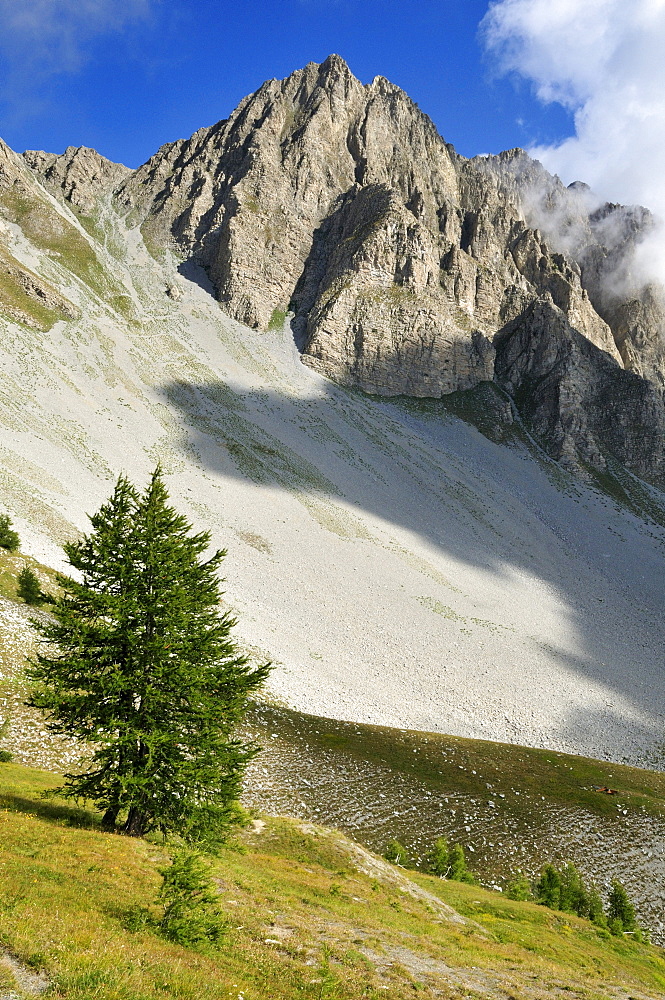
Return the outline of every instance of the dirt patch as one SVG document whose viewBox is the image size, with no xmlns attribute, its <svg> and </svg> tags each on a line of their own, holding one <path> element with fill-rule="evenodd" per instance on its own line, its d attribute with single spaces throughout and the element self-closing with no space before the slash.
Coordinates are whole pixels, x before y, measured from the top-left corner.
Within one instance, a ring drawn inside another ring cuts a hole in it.
<svg viewBox="0 0 665 1000">
<path fill-rule="evenodd" d="M 38 996 L 44 993 L 49 986 L 49 979 L 44 973 L 31 970 L 10 953 L 3 950 L 0 954 L 0 965 L 10 970 L 21 993 L 29 996 Z M 0 1000 L 21 1000 L 21 994 L 13 991 L 0 993 Z"/>
</svg>

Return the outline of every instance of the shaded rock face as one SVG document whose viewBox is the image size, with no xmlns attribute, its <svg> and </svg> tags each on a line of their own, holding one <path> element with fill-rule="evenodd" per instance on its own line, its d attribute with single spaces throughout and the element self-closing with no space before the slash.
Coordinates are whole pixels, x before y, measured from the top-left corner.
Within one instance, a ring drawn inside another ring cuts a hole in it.
<svg viewBox="0 0 665 1000">
<path fill-rule="evenodd" d="M 663 471 L 661 318 L 660 289 L 624 293 L 631 283 L 607 280 L 622 269 L 650 219 L 644 210 L 599 205 L 581 184 L 568 189 L 520 151 L 470 161 L 458 156 L 404 92 L 380 76 L 364 87 L 337 55 L 319 64 L 310 64 L 282 81 L 271 80 L 243 101 L 229 119 L 161 148 L 146 164 L 129 174 L 88 150 L 68 150 L 61 158 L 28 152 L 26 163 L 81 210 L 115 184 L 115 206 L 156 248 L 166 244 L 205 267 L 223 307 L 240 322 L 265 330 L 288 310 L 303 362 L 335 381 L 376 394 L 438 397 L 494 381 L 512 397 L 550 455 L 574 467 L 582 461 L 602 470 L 609 454 L 647 478 L 660 479 Z M 607 236 L 621 221 L 620 238 Z"/>
<path fill-rule="evenodd" d="M 634 373 L 624 371 L 572 326 L 565 313 L 547 296 L 535 301 L 524 314 L 506 328 L 496 340 L 496 380 L 513 398 L 523 419 L 552 456 L 571 469 L 582 464 L 604 472 L 609 455 L 642 478 L 662 482 L 665 476 L 663 445 L 665 438 L 665 402 L 662 388 Z"/>
<path fill-rule="evenodd" d="M 93 149 L 86 147 L 69 147 L 60 155 L 32 150 L 24 151 L 23 157 L 28 166 L 37 174 L 42 184 L 51 192 L 62 196 L 76 209 L 85 215 L 92 215 L 100 196 L 115 189 L 132 172 L 129 168 L 111 161 L 100 155 Z"/>
<path fill-rule="evenodd" d="M 472 161 L 477 168 L 494 177 L 502 191 L 518 203 L 529 225 L 541 231 L 549 246 L 566 254 L 579 264 L 582 283 L 596 311 L 609 325 L 625 368 L 665 386 L 665 295 L 663 289 L 641 277 L 635 258 L 635 250 L 654 228 L 655 220 L 649 211 L 639 206 L 625 206 L 601 202 L 585 184 L 576 182 L 566 187 L 523 151 L 516 149 L 494 156 L 478 158 Z"/>
</svg>

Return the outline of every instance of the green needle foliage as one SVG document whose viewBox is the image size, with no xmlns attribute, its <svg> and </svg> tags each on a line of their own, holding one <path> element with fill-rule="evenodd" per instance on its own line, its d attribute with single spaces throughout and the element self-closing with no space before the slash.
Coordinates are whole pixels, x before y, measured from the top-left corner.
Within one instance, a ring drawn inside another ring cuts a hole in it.
<svg viewBox="0 0 665 1000">
<path fill-rule="evenodd" d="M 447 877 L 449 872 L 449 848 L 447 839 L 444 837 L 439 837 L 434 843 L 431 852 L 427 859 L 427 870 L 434 875 L 443 878 Z"/>
<path fill-rule="evenodd" d="M 11 519 L 8 515 L 4 514 L 0 516 L 0 547 L 12 552 L 18 550 L 20 542 L 18 533 L 12 529 L 12 523 Z"/>
<path fill-rule="evenodd" d="M 607 912 L 605 912 L 600 894 L 595 886 L 588 887 L 575 866 L 569 863 L 560 870 L 550 863 L 542 869 L 540 878 L 534 887 L 534 893 L 536 901 L 552 909 L 573 913 L 580 917 L 588 919 L 596 926 L 617 935 L 630 932 L 637 940 L 642 940 L 643 933 L 636 921 L 635 910 L 620 882 L 613 880 L 608 902 Z M 523 898 L 513 894 L 511 898 Z"/>
<path fill-rule="evenodd" d="M 410 859 L 408 851 L 400 842 L 395 839 L 391 839 L 386 846 L 384 857 L 391 863 L 404 867 L 408 866 Z"/>
<path fill-rule="evenodd" d="M 608 925 L 613 934 L 619 935 L 625 932 L 637 932 L 637 926 L 634 907 L 629 900 L 624 887 L 619 881 L 613 879 L 608 901 Z"/>
<path fill-rule="evenodd" d="M 18 576 L 18 580 L 17 595 L 27 604 L 37 606 L 44 603 L 45 595 L 42 593 L 39 581 L 33 570 L 26 566 L 21 571 Z"/>
<path fill-rule="evenodd" d="M 448 857 L 449 872 L 447 876 L 451 880 L 475 884 L 476 880 L 474 876 L 467 866 L 463 845 L 455 844 L 451 846 Z"/>
<path fill-rule="evenodd" d="M 184 850 L 175 855 L 170 866 L 160 870 L 163 880 L 158 896 L 158 902 L 164 905 L 163 914 L 158 926 L 161 933 L 168 939 L 187 947 L 218 943 L 224 933 L 225 921 L 218 904 L 218 895 L 206 864 L 200 853 L 190 850 Z"/>
<path fill-rule="evenodd" d="M 64 794 L 93 801 L 105 812 L 103 826 L 112 831 L 120 821 L 124 833 L 139 837 L 155 829 L 210 846 L 221 840 L 238 813 L 236 804 L 245 768 L 257 749 L 234 738 L 234 728 L 243 715 L 248 697 L 266 680 L 269 664 L 252 669 L 229 635 L 236 620 L 219 610 L 220 586 L 217 571 L 225 551 L 202 560 L 210 539 L 209 533 L 191 534 L 191 525 L 168 504 L 168 495 L 158 466 L 143 494 L 121 476 L 110 499 L 91 517 L 92 533 L 64 547 L 70 563 L 80 573 L 81 581 L 59 577 L 62 594 L 53 604 L 50 621 L 39 624 L 45 648 L 28 669 L 32 684 L 30 704 L 48 712 L 47 726 L 57 734 L 83 741 L 93 749 L 86 770 L 65 776 Z"/>
<path fill-rule="evenodd" d="M 531 884 L 525 875 L 519 875 L 509 882 L 506 888 L 506 897 L 513 900 L 522 901 L 527 901 L 533 899 Z"/>
</svg>

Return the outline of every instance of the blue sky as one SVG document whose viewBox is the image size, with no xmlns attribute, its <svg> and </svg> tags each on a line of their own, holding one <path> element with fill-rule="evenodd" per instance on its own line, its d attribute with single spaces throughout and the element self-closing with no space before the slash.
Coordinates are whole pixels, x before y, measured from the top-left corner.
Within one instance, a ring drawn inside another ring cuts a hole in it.
<svg viewBox="0 0 665 1000">
<path fill-rule="evenodd" d="M 402 87 L 434 121 L 444 138 L 466 156 L 518 146 L 554 144 L 573 132 L 571 113 L 557 104 L 544 104 L 535 98 L 531 84 L 517 75 L 499 76 L 478 35 L 479 24 L 488 7 L 487 0 L 351 0 L 265 0 L 261 3 L 220 0 L 0 0 L 0 134 L 13 149 L 38 148 L 60 153 L 67 145 L 87 145 L 134 168 L 147 159 L 160 145 L 228 116 L 240 99 L 271 77 L 283 77 L 310 61 L 321 61 L 331 52 L 340 53 L 363 83 L 381 74 Z"/>
</svg>

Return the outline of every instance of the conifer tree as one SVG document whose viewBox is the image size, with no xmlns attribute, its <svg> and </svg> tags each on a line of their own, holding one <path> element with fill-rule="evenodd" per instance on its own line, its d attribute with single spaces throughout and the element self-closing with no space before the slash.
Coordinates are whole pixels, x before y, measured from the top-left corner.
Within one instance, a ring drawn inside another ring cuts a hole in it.
<svg viewBox="0 0 665 1000">
<path fill-rule="evenodd" d="M 561 887 L 561 878 L 560 874 L 552 864 L 546 864 L 543 869 L 540 878 L 535 887 L 535 897 L 538 902 L 552 909 L 560 909 Z"/>
<path fill-rule="evenodd" d="M 600 927 L 607 927 L 607 918 L 605 914 L 602 899 L 596 887 L 592 886 L 589 892 L 589 912 L 588 916 L 592 923 Z"/>
<path fill-rule="evenodd" d="M 467 866 L 463 845 L 455 844 L 450 847 L 448 858 L 449 870 L 448 877 L 449 879 L 462 882 L 475 883 L 475 878 Z"/>
<path fill-rule="evenodd" d="M 18 550 L 20 542 L 19 535 L 12 527 L 12 519 L 7 515 L 3 513 L 0 517 L 0 547 L 12 552 Z"/>
<path fill-rule="evenodd" d="M 513 900 L 520 901 L 527 901 L 533 899 L 532 885 L 526 876 L 522 875 L 518 875 L 509 882 L 506 888 L 506 897 Z"/>
<path fill-rule="evenodd" d="M 158 466 L 143 494 L 121 476 L 110 498 L 91 519 L 92 531 L 79 541 L 64 546 L 70 563 L 80 573 L 81 582 L 60 576 L 61 595 L 52 605 L 52 620 L 39 625 L 46 648 L 31 664 L 31 704 L 48 712 L 47 726 L 55 733 L 83 741 L 92 748 L 92 759 L 83 771 L 67 775 L 62 791 L 71 797 L 93 800 L 104 812 L 103 826 L 113 830 L 121 820 L 124 833 L 138 837 L 153 829 L 178 833 L 191 843 L 219 840 L 233 818 L 244 768 L 257 750 L 232 735 L 245 709 L 248 696 L 263 683 L 270 665 L 252 669 L 229 635 L 236 621 L 221 611 L 218 569 L 225 551 L 201 559 L 209 544 L 209 533 L 191 534 L 191 525 L 168 504 L 168 495 Z"/>
<path fill-rule="evenodd" d="M 559 909 L 574 913 L 580 917 L 585 918 L 589 917 L 589 892 L 576 867 L 571 863 L 567 863 L 560 872 L 560 886 Z"/>
<path fill-rule="evenodd" d="M 30 605 L 37 606 L 44 603 L 45 597 L 41 590 L 38 578 L 34 572 L 30 567 L 25 566 L 18 575 L 18 581 L 17 594 L 24 602 Z"/>
<path fill-rule="evenodd" d="M 637 926 L 635 916 L 635 910 L 629 899 L 625 889 L 618 880 L 613 880 L 608 900 L 608 923 L 612 932 L 618 935 L 624 932 L 634 932 Z"/>
<path fill-rule="evenodd" d="M 450 869 L 449 864 L 449 848 L 447 839 L 444 837 L 439 837 L 434 843 L 430 854 L 427 860 L 427 867 L 429 872 L 434 875 L 443 878 L 447 877 Z"/>
<path fill-rule="evenodd" d="M 407 850 L 400 842 L 395 839 L 391 839 L 387 845 L 383 856 L 391 863 L 404 867 L 408 866 L 410 860 L 409 855 Z"/>
</svg>

